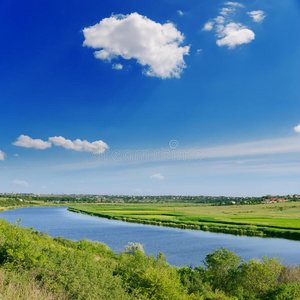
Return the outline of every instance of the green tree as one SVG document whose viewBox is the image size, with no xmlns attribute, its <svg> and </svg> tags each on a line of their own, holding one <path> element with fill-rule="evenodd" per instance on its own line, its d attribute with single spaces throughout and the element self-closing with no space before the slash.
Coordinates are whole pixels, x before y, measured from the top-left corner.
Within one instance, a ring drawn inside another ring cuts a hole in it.
<svg viewBox="0 0 300 300">
<path fill-rule="evenodd" d="M 221 247 L 221 250 L 216 250 L 212 253 L 209 253 L 204 260 L 204 264 L 206 268 L 205 274 L 205 280 L 209 282 L 214 289 L 221 289 L 225 291 L 229 291 L 233 289 L 232 283 L 235 282 L 238 272 L 238 268 L 241 261 L 241 258 L 232 251 L 228 251 L 227 248 Z"/>
<path fill-rule="evenodd" d="M 240 268 L 239 281 L 242 288 L 246 297 L 251 297 L 255 296 L 262 297 L 262 299 L 268 299 L 264 295 L 276 289 L 278 285 L 278 278 L 281 272 L 282 265 L 280 259 L 276 258 L 263 257 L 262 261 L 257 259 L 253 259 L 248 262 L 250 263 L 243 262 Z"/>
</svg>

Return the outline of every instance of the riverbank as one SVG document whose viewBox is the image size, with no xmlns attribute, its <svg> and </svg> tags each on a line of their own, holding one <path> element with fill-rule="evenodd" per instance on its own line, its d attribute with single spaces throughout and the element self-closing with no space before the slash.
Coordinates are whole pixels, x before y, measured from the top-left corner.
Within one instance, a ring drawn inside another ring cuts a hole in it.
<svg viewBox="0 0 300 300">
<path fill-rule="evenodd" d="M 300 221 L 298 211 L 300 212 L 300 203 L 285 203 L 279 205 L 275 204 L 235 207 L 232 206 L 223 208 L 214 206 L 194 205 L 141 205 L 116 204 L 110 205 L 105 204 L 97 205 L 91 205 L 71 207 L 67 209 L 74 212 L 116 220 L 128 222 L 160 226 L 175 227 L 175 228 L 199 230 L 239 235 L 283 238 L 293 240 L 300 240 Z"/>
<path fill-rule="evenodd" d="M 31 228 L 22 228 L 19 224 L 13 225 L 0 218 L 0 299 L 40 300 L 85 299 L 109 299 L 113 300 L 140 299 L 160 299 L 181 300 L 188 299 L 209 300 L 268 299 L 298 299 L 300 295 L 300 272 L 299 267 L 290 267 L 282 265 L 279 259 L 266 257 L 262 260 L 242 261 L 240 257 L 224 248 L 220 249 L 208 254 L 204 261 L 204 267 L 175 267 L 168 264 L 163 254 L 159 253 L 157 257 L 145 255 L 141 244 L 129 243 L 122 252 L 116 253 L 103 243 L 95 242 L 90 242 L 86 240 L 74 241 L 62 238 L 51 238 L 47 234 L 38 232 Z"/>
</svg>

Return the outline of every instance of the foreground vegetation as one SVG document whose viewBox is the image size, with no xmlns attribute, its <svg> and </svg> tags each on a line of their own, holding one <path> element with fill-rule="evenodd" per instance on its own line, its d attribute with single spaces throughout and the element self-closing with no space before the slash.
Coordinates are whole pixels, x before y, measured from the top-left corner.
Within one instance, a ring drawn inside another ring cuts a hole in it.
<svg viewBox="0 0 300 300">
<path fill-rule="evenodd" d="M 40 299 L 115 299 L 173 299 L 216 299 L 232 300 L 245 299 L 275 299 L 279 300 L 300 299 L 300 270 L 298 266 L 292 267 L 282 265 L 278 258 L 264 258 L 260 261 L 252 260 L 248 263 L 243 261 L 231 251 L 223 248 L 207 255 L 203 266 L 193 267 L 189 266 L 179 267 L 172 266 L 167 263 L 163 254 L 159 253 L 156 257 L 144 255 L 141 244 L 129 244 L 122 253 L 116 254 L 104 244 L 89 242 L 85 240 L 73 241 L 60 238 L 52 238 L 43 233 L 36 232 L 31 228 L 21 228 L 20 224 L 12 225 L 0 218 L 0 299 Z"/>
<path fill-rule="evenodd" d="M 240 235 L 275 237 L 300 240 L 300 202 L 286 202 L 284 203 L 277 203 L 253 205 L 225 206 L 216 206 L 201 204 L 107 204 L 101 204 L 79 205 L 68 209 L 74 212 L 83 213 L 106 218 L 125 221 L 145 224 L 202 230 L 235 234 Z"/>
</svg>

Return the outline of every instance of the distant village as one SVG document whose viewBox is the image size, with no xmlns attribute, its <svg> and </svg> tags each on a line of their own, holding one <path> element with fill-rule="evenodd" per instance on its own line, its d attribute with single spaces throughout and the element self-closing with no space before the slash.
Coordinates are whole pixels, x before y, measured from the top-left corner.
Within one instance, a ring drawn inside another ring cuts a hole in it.
<svg viewBox="0 0 300 300">
<path fill-rule="evenodd" d="M 79 195 L 75 194 L 41 194 L 9 193 L 0 193 L 0 199 L 1 201 L 10 199 L 11 200 L 22 202 L 33 202 L 37 201 L 50 202 L 54 204 L 73 203 L 204 203 L 221 206 L 224 205 L 237 205 L 264 204 L 276 203 L 294 201 L 300 201 L 300 195 L 296 194 L 292 195 L 278 196 L 280 195 L 274 196 L 269 195 L 260 197 L 239 197 L 217 196 L 184 196 L 164 195 L 160 196 L 138 195 L 97 195 L 83 194 Z"/>
<path fill-rule="evenodd" d="M 291 199 L 281 198 L 272 197 L 267 199 L 266 199 L 262 202 L 265 203 L 272 203 L 285 202 L 289 202 L 290 200 Z"/>
</svg>

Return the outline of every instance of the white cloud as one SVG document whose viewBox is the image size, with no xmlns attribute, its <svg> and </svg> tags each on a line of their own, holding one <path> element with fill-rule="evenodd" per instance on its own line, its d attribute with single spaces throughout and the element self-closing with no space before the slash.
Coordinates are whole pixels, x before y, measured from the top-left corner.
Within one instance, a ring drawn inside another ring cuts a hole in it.
<svg viewBox="0 0 300 300">
<path fill-rule="evenodd" d="M 244 5 L 238 2 L 229 2 L 231 1 L 225 3 L 225 5 L 226 5 L 238 7 L 242 7 L 240 8 L 246 7 Z"/>
<path fill-rule="evenodd" d="M 266 140 L 251 142 L 227 145 L 222 145 L 213 147 L 193 149 L 189 149 L 190 153 L 190 159 L 199 157 L 199 153 L 201 153 L 201 157 L 206 158 L 220 158 L 235 157 L 252 156 L 269 155 L 280 154 L 295 153 L 300 152 L 300 141 L 299 137 L 294 137 L 292 138 L 285 138 Z"/>
<path fill-rule="evenodd" d="M 221 15 L 226 17 L 227 16 L 231 13 L 235 12 L 235 8 L 229 8 L 225 7 L 221 9 L 220 13 Z"/>
<path fill-rule="evenodd" d="M 164 180 L 166 178 L 164 176 L 159 173 L 155 174 L 154 174 L 149 177 L 152 179 Z"/>
<path fill-rule="evenodd" d="M 105 150 L 109 148 L 107 144 L 101 140 L 93 142 L 88 142 L 87 140 L 83 140 L 77 139 L 73 141 L 72 141 L 61 136 L 57 136 L 53 137 L 50 137 L 49 140 L 51 142 L 55 145 L 64 147 L 66 149 L 71 149 L 76 151 L 80 151 L 93 152 L 99 154 L 101 154 L 105 152 Z"/>
<path fill-rule="evenodd" d="M 215 19 L 215 21 L 217 25 L 223 24 L 227 21 L 226 20 L 223 16 L 217 16 Z"/>
<path fill-rule="evenodd" d="M 184 14 L 181 10 L 178 10 L 177 13 L 181 16 Z"/>
<path fill-rule="evenodd" d="M 217 38 L 216 42 L 218 46 L 226 46 L 230 49 L 232 49 L 239 45 L 247 44 L 254 40 L 255 36 L 254 32 L 242 24 L 241 23 L 237 23 L 233 21 L 233 17 L 238 8 L 245 7 L 241 3 L 235 2 L 226 2 L 225 5 L 229 5 L 231 7 L 223 7 L 220 11 L 220 15 L 213 19 L 213 21 L 208 21 L 204 26 L 203 31 L 210 31 L 214 30 Z"/>
<path fill-rule="evenodd" d="M 87 140 L 83 140 L 77 139 L 72 141 L 61 136 L 50 137 L 47 142 L 40 139 L 33 139 L 28 136 L 24 135 L 20 135 L 17 140 L 13 145 L 29 148 L 42 149 L 50 148 L 53 144 L 56 146 L 61 146 L 67 149 L 71 149 L 77 151 L 82 151 L 93 152 L 99 154 L 105 153 L 105 150 L 109 148 L 107 144 L 101 140 L 92 142 L 88 142 Z M 19 156 L 18 154 L 14 154 L 14 156 Z"/>
<path fill-rule="evenodd" d="M 238 45 L 250 43 L 251 41 L 255 39 L 255 35 L 253 31 L 238 23 L 231 22 L 225 26 L 221 26 L 218 30 L 218 36 L 221 38 L 217 40 L 217 45 L 220 46 L 227 46 L 231 49 L 236 47 Z"/>
<path fill-rule="evenodd" d="M 51 143 L 48 141 L 44 141 L 40 139 L 32 139 L 31 137 L 24 135 L 20 135 L 17 139 L 17 141 L 13 143 L 13 145 L 27 148 L 44 149 L 49 148 L 51 147 Z"/>
<path fill-rule="evenodd" d="M 118 64 L 114 64 L 113 63 L 112 68 L 118 70 L 122 70 L 123 69 L 123 65 L 119 63 Z"/>
<path fill-rule="evenodd" d="M 14 154 L 15 157 L 19 157 L 19 154 Z"/>
<path fill-rule="evenodd" d="M 12 182 L 14 185 L 23 186 L 24 187 L 29 186 L 29 183 L 26 181 L 19 180 L 15 180 Z"/>
<path fill-rule="evenodd" d="M 259 10 L 255 11 L 248 12 L 248 16 L 249 14 L 250 16 L 253 20 L 255 22 L 260 23 L 264 20 L 266 16 L 264 12 L 265 11 Z"/>
<path fill-rule="evenodd" d="M 5 153 L 4 152 L 0 150 L 0 161 L 4 161 L 5 159 Z"/>
<path fill-rule="evenodd" d="M 189 46 L 181 47 L 184 37 L 182 33 L 176 29 L 172 23 L 167 23 L 163 24 L 157 23 L 137 13 L 133 13 L 129 15 L 113 15 L 109 18 L 105 18 L 95 25 L 84 29 L 83 32 L 85 38 L 84 45 L 96 49 L 101 49 L 94 53 L 95 57 L 108 62 L 120 56 L 127 60 L 132 59 L 136 59 L 138 63 L 145 67 L 144 74 L 165 79 L 164 78 L 179 77 L 186 65 L 184 60 L 184 56 L 189 54 Z"/>
<path fill-rule="evenodd" d="M 296 126 L 295 125 L 294 130 L 295 132 L 300 133 L 300 124 Z"/>
<path fill-rule="evenodd" d="M 215 23 L 210 21 L 208 22 L 204 25 L 204 26 L 202 30 L 205 31 L 211 31 L 213 28 L 214 24 Z"/>
</svg>

